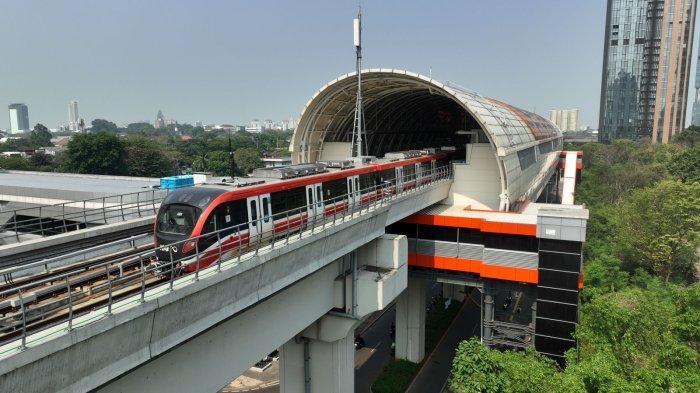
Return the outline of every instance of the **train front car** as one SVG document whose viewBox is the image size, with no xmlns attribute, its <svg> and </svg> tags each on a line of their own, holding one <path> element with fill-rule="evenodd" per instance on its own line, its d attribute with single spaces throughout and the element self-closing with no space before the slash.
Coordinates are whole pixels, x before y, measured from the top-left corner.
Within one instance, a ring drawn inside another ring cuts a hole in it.
<svg viewBox="0 0 700 393">
<path fill-rule="evenodd" d="M 165 198 L 159 210 L 155 223 L 154 237 L 156 261 L 159 274 L 179 274 L 179 268 L 188 256 L 194 256 L 197 246 L 196 240 L 186 241 L 193 236 L 194 230 L 204 211 L 224 190 L 214 188 L 198 187 L 180 188 L 172 192 Z M 175 267 L 174 273 L 171 267 Z"/>
</svg>

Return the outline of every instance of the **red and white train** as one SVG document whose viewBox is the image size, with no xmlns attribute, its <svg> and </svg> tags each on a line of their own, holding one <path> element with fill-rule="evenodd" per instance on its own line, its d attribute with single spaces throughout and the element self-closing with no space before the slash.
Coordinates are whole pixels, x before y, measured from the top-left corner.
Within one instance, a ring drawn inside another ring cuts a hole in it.
<svg viewBox="0 0 700 393">
<path fill-rule="evenodd" d="M 338 162 L 334 165 L 304 164 L 256 170 L 252 179 L 244 179 L 246 183 L 216 183 L 178 189 L 170 193 L 161 204 L 156 220 L 154 233 L 157 263 L 167 272 L 172 261 L 176 262 L 178 273 L 189 273 L 217 262 L 220 255 L 226 260 L 227 255 L 245 248 L 259 239 L 284 236 L 300 229 L 316 217 L 337 214 L 356 204 L 364 205 L 373 201 L 382 193 L 401 192 L 434 179 L 437 173 L 443 173 L 450 161 L 451 151 L 430 150 L 387 153 L 384 159 L 355 167 L 334 169 L 330 166 L 345 166 L 350 162 Z"/>
</svg>

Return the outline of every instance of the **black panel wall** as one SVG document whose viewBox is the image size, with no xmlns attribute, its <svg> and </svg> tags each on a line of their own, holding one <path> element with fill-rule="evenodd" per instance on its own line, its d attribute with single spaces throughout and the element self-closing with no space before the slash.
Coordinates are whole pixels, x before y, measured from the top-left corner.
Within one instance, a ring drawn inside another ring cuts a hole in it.
<svg viewBox="0 0 700 393">
<path fill-rule="evenodd" d="M 547 239 L 540 239 L 539 246 L 539 263 L 538 270 L 539 280 L 537 292 L 537 312 L 535 330 L 535 347 L 537 351 L 561 358 L 567 350 L 577 345 L 572 336 L 578 321 L 579 294 L 578 281 L 582 266 L 582 243 L 576 242 Z"/>
</svg>

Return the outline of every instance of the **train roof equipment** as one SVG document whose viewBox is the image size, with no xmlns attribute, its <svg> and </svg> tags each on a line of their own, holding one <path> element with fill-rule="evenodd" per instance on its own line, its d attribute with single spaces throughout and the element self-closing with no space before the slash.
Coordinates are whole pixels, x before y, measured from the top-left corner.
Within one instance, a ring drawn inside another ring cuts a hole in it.
<svg viewBox="0 0 700 393">
<path fill-rule="evenodd" d="M 308 163 L 304 164 L 300 164 L 276 167 L 260 168 L 255 169 L 252 174 L 252 177 L 257 178 L 282 179 L 287 179 L 317 174 L 327 172 L 326 165 L 319 163 Z"/>
</svg>

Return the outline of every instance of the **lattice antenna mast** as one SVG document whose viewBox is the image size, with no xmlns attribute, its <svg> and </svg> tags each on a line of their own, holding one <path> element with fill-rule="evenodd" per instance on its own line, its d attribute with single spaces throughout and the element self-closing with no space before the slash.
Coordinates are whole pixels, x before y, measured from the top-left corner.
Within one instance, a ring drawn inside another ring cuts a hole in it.
<svg viewBox="0 0 700 393">
<path fill-rule="evenodd" d="M 353 139 L 354 150 L 355 154 L 354 157 L 363 157 L 363 151 L 364 118 L 363 109 L 361 68 L 362 62 L 361 31 L 361 7 L 358 7 L 358 13 L 357 18 L 354 19 L 354 43 L 356 51 L 356 63 L 357 81 L 358 85 L 357 90 L 354 122 Z"/>
</svg>

